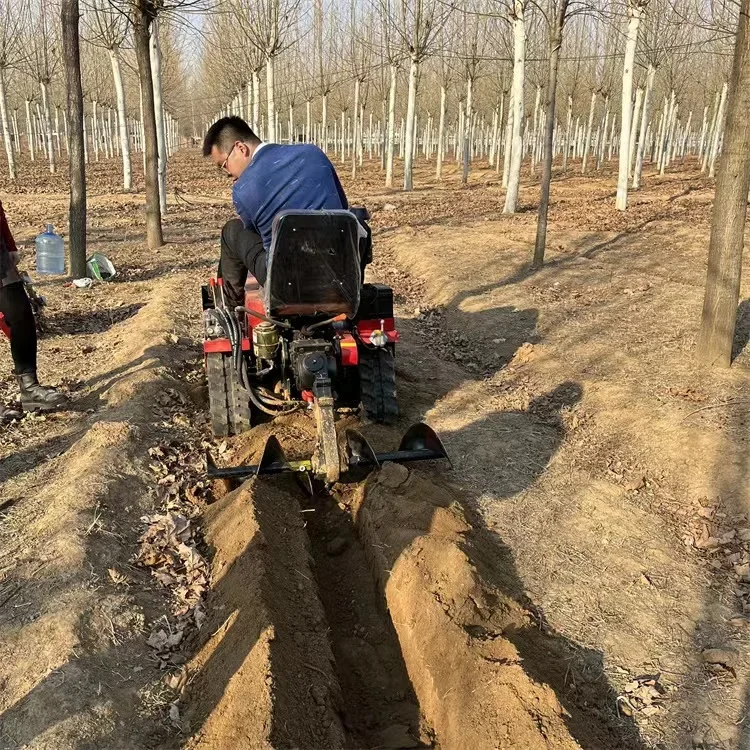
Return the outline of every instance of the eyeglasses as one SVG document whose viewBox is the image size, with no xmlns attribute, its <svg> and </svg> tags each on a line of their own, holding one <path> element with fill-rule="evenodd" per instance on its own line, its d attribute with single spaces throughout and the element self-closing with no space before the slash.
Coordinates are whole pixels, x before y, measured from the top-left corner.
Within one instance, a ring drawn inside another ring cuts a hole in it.
<svg viewBox="0 0 750 750">
<path fill-rule="evenodd" d="M 223 162 L 220 167 L 220 170 L 225 171 L 229 174 L 231 174 L 226 168 L 227 163 L 233 152 L 237 144 L 235 142 L 226 158 Z"/>
</svg>

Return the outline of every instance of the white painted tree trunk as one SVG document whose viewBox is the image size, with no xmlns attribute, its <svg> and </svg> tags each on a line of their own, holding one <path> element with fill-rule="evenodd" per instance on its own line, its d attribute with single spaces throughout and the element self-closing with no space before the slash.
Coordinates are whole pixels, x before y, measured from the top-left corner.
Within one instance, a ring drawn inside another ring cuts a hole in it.
<svg viewBox="0 0 750 750">
<path fill-rule="evenodd" d="M 321 133 L 320 138 L 321 142 L 321 146 L 326 153 L 329 148 L 329 140 L 327 116 L 327 94 L 323 94 L 322 97 L 321 122 L 320 127 Z M 334 137 L 334 145 L 335 143 L 335 135 Z"/>
<path fill-rule="evenodd" d="M 581 173 L 585 175 L 589 151 L 591 145 L 591 141 L 593 124 L 596 102 L 596 92 L 592 92 L 590 103 L 588 122 L 586 130 L 583 151 L 583 157 Z"/>
<path fill-rule="evenodd" d="M 151 26 L 150 47 L 150 56 L 152 72 L 153 93 L 157 135 L 158 161 L 158 181 L 161 213 L 166 215 L 167 209 L 166 180 L 167 166 L 166 138 L 162 83 L 162 68 L 158 26 L 158 20 L 154 20 Z"/>
<path fill-rule="evenodd" d="M 275 86 L 275 61 L 273 56 L 268 56 L 266 62 L 267 111 L 268 133 L 265 139 L 270 142 L 276 142 L 277 135 L 276 130 Z"/>
<path fill-rule="evenodd" d="M 344 163 L 346 159 L 346 118 L 345 111 L 342 110 L 341 114 L 340 137 L 340 158 L 342 163 Z"/>
<path fill-rule="evenodd" d="M 678 107 L 676 101 L 676 95 L 673 89 L 671 95 L 666 127 L 664 135 L 664 145 L 660 167 L 660 174 L 663 175 L 667 166 L 669 165 L 672 146 L 674 128 L 676 123 Z"/>
<path fill-rule="evenodd" d="M 311 128 L 312 128 L 311 115 L 311 100 L 307 98 L 306 103 L 306 119 L 304 140 L 309 143 L 313 142 L 314 140 Z"/>
<path fill-rule="evenodd" d="M 691 129 L 692 119 L 693 113 L 691 109 L 688 115 L 688 119 L 683 133 L 682 138 L 679 149 L 679 155 L 681 159 L 684 159 L 687 144 Z"/>
<path fill-rule="evenodd" d="M 503 141 L 503 130 L 502 125 L 505 112 L 505 92 L 503 92 L 501 96 L 500 108 L 498 116 L 498 128 L 494 167 L 497 174 L 500 174 L 500 161 L 501 149 Z"/>
<path fill-rule="evenodd" d="M 416 58 L 411 58 L 408 90 L 407 109 L 405 128 L 404 159 L 404 191 L 411 191 L 413 188 L 413 171 L 416 118 L 417 79 L 419 68 L 419 63 Z"/>
<path fill-rule="evenodd" d="M 468 76 L 466 87 L 467 96 L 466 99 L 466 108 L 464 120 L 464 129 L 463 138 L 464 142 L 463 153 L 462 184 L 467 184 L 471 159 L 471 139 L 472 107 L 473 79 Z"/>
<path fill-rule="evenodd" d="M 631 123 L 632 119 L 632 92 L 635 55 L 639 29 L 645 6 L 636 1 L 629 0 L 627 5 L 628 21 L 628 26 L 623 67 L 620 127 L 619 158 L 619 165 L 616 204 L 617 209 L 623 211 L 627 209 L 627 200 L 629 176 Z"/>
<path fill-rule="evenodd" d="M 60 125 L 60 108 L 56 104 L 55 109 L 55 130 L 56 148 L 58 159 L 61 155 L 61 148 Z"/>
<path fill-rule="evenodd" d="M 629 179 L 632 179 L 632 174 L 640 122 L 640 116 L 644 90 L 639 86 L 636 91 L 635 103 L 633 113 L 630 131 L 628 163 Z"/>
<path fill-rule="evenodd" d="M 388 100 L 388 113 L 386 139 L 387 141 L 386 152 L 386 178 L 385 183 L 387 187 L 393 187 L 393 171 L 395 140 L 395 107 L 398 66 L 390 65 L 390 80 Z"/>
<path fill-rule="evenodd" d="M 704 105 L 703 119 L 700 138 L 698 152 L 698 157 L 702 158 L 704 149 L 704 145 L 706 140 L 707 127 L 708 123 L 708 112 L 709 108 L 707 104 L 705 107 Z"/>
<path fill-rule="evenodd" d="M 245 85 L 245 92 L 247 99 L 247 107 L 245 111 L 245 120 L 252 128 L 253 114 L 253 82 L 251 76 Z"/>
<path fill-rule="evenodd" d="M 123 189 L 129 192 L 132 188 L 132 170 L 129 139 L 127 129 L 127 122 L 126 103 L 121 68 L 119 60 L 119 49 L 116 47 L 109 50 L 112 70 L 116 94 L 117 112 L 121 155 L 123 164 Z"/>
<path fill-rule="evenodd" d="M 447 94 L 444 82 L 441 87 L 440 110 L 438 132 L 436 178 L 438 181 L 442 179 L 442 171 L 444 151 L 446 147 L 445 132 L 446 98 Z"/>
<path fill-rule="evenodd" d="M 568 97 L 567 120 L 562 168 L 563 172 L 566 172 L 571 144 L 571 131 L 572 125 L 573 103 L 573 98 L 570 94 Z"/>
<path fill-rule="evenodd" d="M 503 169 L 502 188 L 507 189 L 510 173 L 510 167 L 512 154 L 513 134 L 513 125 L 515 108 L 514 103 L 513 92 L 511 88 L 505 131 L 504 162 Z"/>
<path fill-rule="evenodd" d="M 361 127 L 359 114 L 360 96 L 360 88 L 361 82 L 359 78 L 356 78 L 354 84 L 354 111 L 353 134 L 354 144 L 352 150 L 352 179 L 355 179 L 357 175 L 358 157 L 359 129 Z"/>
<path fill-rule="evenodd" d="M 514 33 L 514 54 L 512 107 L 513 111 L 513 130 L 511 148 L 511 159 L 505 203 L 503 213 L 515 213 L 517 208 L 520 183 L 520 177 L 523 154 L 524 88 L 526 39 L 524 13 L 525 7 L 525 0 L 515 0 L 514 7 L 513 29 Z"/>
<path fill-rule="evenodd" d="M 6 91 L 4 81 L 4 69 L 0 68 L 0 120 L 2 123 L 3 137 L 8 165 L 9 176 L 11 180 L 15 180 L 17 176 L 14 151 L 11 136 L 8 119 Z"/>
<path fill-rule="evenodd" d="M 716 161 L 720 148 L 720 143 L 723 126 L 724 115 L 726 103 L 728 84 L 725 82 L 722 87 L 715 129 L 713 136 L 709 166 L 709 176 L 714 178 Z"/>
<path fill-rule="evenodd" d="M 252 120 L 252 129 L 257 136 L 260 136 L 260 77 L 258 69 L 252 72 L 253 107 Z"/>
<path fill-rule="evenodd" d="M 648 140 L 649 117 L 651 101 L 656 70 L 654 66 L 649 64 L 648 68 L 646 86 L 643 101 L 639 135 L 632 184 L 633 189 L 639 189 L 641 181 L 643 163 L 645 155 L 645 151 Z"/>
<path fill-rule="evenodd" d="M 12 117 L 13 130 L 14 138 L 14 146 L 15 150 L 19 155 L 21 152 L 21 144 L 19 127 L 18 122 L 18 110 L 14 109 Z"/>
<path fill-rule="evenodd" d="M 703 155 L 701 171 L 702 173 L 706 171 L 710 157 L 710 153 L 713 141 L 713 137 L 716 127 L 720 98 L 720 92 L 717 91 L 715 95 L 713 113 L 711 120 L 711 125 L 708 134 Z"/>
<path fill-rule="evenodd" d="M 53 144 L 52 127 L 49 104 L 48 90 L 48 86 L 46 82 L 40 82 L 42 97 L 43 124 L 46 137 L 46 146 L 50 172 L 54 174 L 56 170 L 54 149 Z"/>
</svg>

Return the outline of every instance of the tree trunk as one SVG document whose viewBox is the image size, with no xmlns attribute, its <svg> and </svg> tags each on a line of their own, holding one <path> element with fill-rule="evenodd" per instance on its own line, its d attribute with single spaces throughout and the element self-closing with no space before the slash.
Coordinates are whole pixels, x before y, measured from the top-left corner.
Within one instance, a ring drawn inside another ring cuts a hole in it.
<svg viewBox="0 0 750 750">
<path fill-rule="evenodd" d="M 523 151 L 524 89 L 525 63 L 525 52 L 526 40 L 524 14 L 525 0 L 515 0 L 513 21 L 514 39 L 514 54 L 512 106 L 513 114 L 513 126 L 511 146 L 511 156 L 507 191 L 503 213 L 514 213 L 517 209 Z"/>
<path fill-rule="evenodd" d="M 123 186 L 125 191 L 130 191 L 132 187 L 132 171 L 129 140 L 127 129 L 127 117 L 124 88 L 119 58 L 119 49 L 115 47 L 109 51 L 116 93 L 118 124 L 119 129 L 120 149 L 123 165 Z"/>
<path fill-rule="evenodd" d="M 748 190 L 750 186 L 750 56 L 750 0 L 742 0 L 731 77 L 726 133 L 713 206 L 707 280 L 698 344 L 698 357 L 703 363 L 725 367 L 730 366 L 739 295 Z"/>
<path fill-rule="evenodd" d="M 631 124 L 629 140 L 628 167 L 628 179 L 632 179 L 632 174 L 635 151 L 637 143 L 637 135 L 640 122 L 640 115 L 643 97 L 643 89 L 638 86 L 636 93 L 635 102 Z"/>
<path fill-rule="evenodd" d="M 405 131 L 404 148 L 404 191 L 411 191 L 413 188 L 413 168 L 416 113 L 417 79 L 419 63 L 415 58 L 412 57 L 410 67 Z"/>
<path fill-rule="evenodd" d="M 148 0 L 135 0 L 134 38 L 142 97 L 143 113 L 144 170 L 146 193 L 146 220 L 147 240 L 150 250 L 163 246 L 158 177 L 158 147 L 150 53 L 150 19 Z"/>
<path fill-rule="evenodd" d="M 16 170 L 15 157 L 8 120 L 6 91 L 5 89 L 4 76 L 5 70 L 0 67 L 0 119 L 2 123 L 3 136 L 8 165 L 9 176 L 11 180 L 15 180 L 17 176 Z"/>
<path fill-rule="evenodd" d="M 641 117 L 639 138 L 636 153 L 636 158 L 633 177 L 632 189 L 640 189 L 642 170 L 647 140 L 649 113 L 655 75 L 656 70 L 653 65 L 649 64 L 647 75 L 647 80 L 643 103 L 643 107 Z"/>
<path fill-rule="evenodd" d="M 61 148 L 60 125 L 60 107 L 57 105 L 55 105 L 55 129 L 56 149 L 58 157 L 62 156 L 61 155 Z"/>
<path fill-rule="evenodd" d="M 253 94 L 252 99 L 253 103 L 252 120 L 252 128 L 255 134 L 258 136 L 260 135 L 260 78 L 258 69 L 252 72 L 252 86 Z"/>
<path fill-rule="evenodd" d="M 79 23 L 80 17 L 78 0 L 61 0 L 61 16 L 63 59 L 66 90 L 66 105 L 69 123 L 69 169 L 70 191 L 69 216 L 69 271 L 73 279 L 86 276 L 86 182 L 84 152 L 84 108 L 81 77 L 79 41 Z"/>
<path fill-rule="evenodd" d="M 567 164 L 569 156 L 571 141 L 572 116 L 573 110 L 573 98 L 570 94 L 568 97 L 567 122 L 564 148 L 562 168 L 564 174 L 567 170 Z"/>
<path fill-rule="evenodd" d="M 390 80 L 388 101 L 387 140 L 386 169 L 386 178 L 385 183 L 387 187 L 393 187 L 393 171 L 395 140 L 395 106 L 398 66 L 390 65 Z"/>
<path fill-rule="evenodd" d="M 443 155 L 445 150 L 445 126 L 446 104 L 446 86 L 441 83 L 440 115 L 439 120 L 437 155 L 436 178 L 439 182 L 442 178 Z"/>
<path fill-rule="evenodd" d="M 321 125 L 323 149 L 327 153 L 329 146 L 328 128 L 327 117 L 327 95 L 325 92 L 322 97 L 322 106 Z M 335 136 L 334 138 L 334 152 L 335 150 Z"/>
<path fill-rule="evenodd" d="M 467 90 L 466 107 L 464 122 L 464 130 L 463 137 L 464 141 L 463 156 L 462 183 L 467 185 L 471 158 L 471 136 L 473 79 L 468 76 L 466 90 Z"/>
<path fill-rule="evenodd" d="M 48 91 L 48 84 L 43 81 L 40 84 L 42 96 L 42 108 L 44 120 L 44 128 L 46 135 L 46 146 L 50 172 L 54 174 L 56 170 L 52 133 L 52 125 L 50 113 Z"/>
<path fill-rule="evenodd" d="M 162 67 L 158 28 L 158 20 L 154 18 L 150 30 L 150 58 L 153 87 L 154 110 L 157 133 L 158 163 L 158 181 L 161 216 L 167 212 L 166 180 L 167 172 L 167 153 L 164 110 L 162 88 Z"/>
<path fill-rule="evenodd" d="M 266 62 L 266 77 L 267 99 L 267 111 L 268 133 L 265 139 L 270 142 L 276 142 L 277 135 L 276 130 L 275 88 L 274 72 L 275 68 L 275 61 L 273 55 L 267 57 Z"/>
<path fill-rule="evenodd" d="M 698 159 L 702 158 L 706 137 L 707 130 L 708 104 L 704 108 L 703 119 L 700 138 L 698 152 Z"/>
<path fill-rule="evenodd" d="M 591 139 L 596 102 L 596 92 L 592 92 L 590 104 L 588 123 L 586 130 L 582 161 L 582 166 L 581 173 L 585 174 L 587 165 L 588 155 L 591 143 Z"/>
<path fill-rule="evenodd" d="M 568 0 L 559 0 L 559 5 L 553 27 L 550 28 L 550 46 L 548 80 L 545 111 L 546 115 L 545 128 L 545 143 L 543 157 L 540 198 L 535 246 L 532 264 L 532 268 L 539 269 L 543 266 L 546 243 L 547 226 L 553 155 L 553 144 L 557 79 L 559 60 L 559 54 L 562 43 L 563 27 L 567 10 Z"/>
<path fill-rule="evenodd" d="M 710 157 L 710 153 L 713 141 L 713 135 L 716 127 L 720 98 L 720 93 L 717 91 L 715 95 L 713 113 L 711 121 L 711 125 L 709 131 L 702 160 L 701 173 L 705 172 Z"/>
<path fill-rule="evenodd" d="M 352 179 L 355 179 L 357 175 L 358 160 L 357 145 L 359 141 L 358 134 L 360 125 L 359 110 L 360 87 L 361 83 L 359 78 L 355 78 L 354 99 L 354 111 L 353 134 L 352 163 Z"/>
<path fill-rule="evenodd" d="M 725 82 L 722 89 L 713 139 L 709 163 L 709 177 L 714 177 L 716 160 L 718 155 L 723 125 L 728 86 Z"/>
</svg>

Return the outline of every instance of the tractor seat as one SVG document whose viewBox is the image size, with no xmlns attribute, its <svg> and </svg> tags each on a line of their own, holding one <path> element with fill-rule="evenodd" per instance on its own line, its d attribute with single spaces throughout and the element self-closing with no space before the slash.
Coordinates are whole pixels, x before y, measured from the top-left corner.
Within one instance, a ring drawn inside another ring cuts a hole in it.
<svg viewBox="0 0 750 750">
<path fill-rule="evenodd" d="M 268 255 L 266 284 L 264 288 L 266 309 L 271 317 L 308 316 L 323 314 L 330 316 L 344 314 L 351 318 L 358 310 L 361 281 L 360 239 L 367 233 L 351 211 L 340 209 L 320 211 L 307 210 L 281 211 L 274 219 L 271 245 Z"/>
</svg>

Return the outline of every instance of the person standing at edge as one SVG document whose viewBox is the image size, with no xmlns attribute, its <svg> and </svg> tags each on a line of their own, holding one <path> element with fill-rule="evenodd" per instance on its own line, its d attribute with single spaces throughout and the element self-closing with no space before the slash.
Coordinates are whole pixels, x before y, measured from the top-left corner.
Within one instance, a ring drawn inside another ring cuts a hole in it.
<svg viewBox="0 0 750 750">
<path fill-rule="evenodd" d="M 18 251 L 1 203 L 0 204 L 0 310 L 10 331 L 10 345 L 14 368 L 20 391 L 22 408 L 29 411 L 49 411 L 61 406 L 68 401 L 63 394 L 53 388 L 40 385 L 37 378 L 37 332 L 32 309 L 21 277 L 17 269 Z M 0 422 L 19 418 L 23 415 L 16 409 L 0 404 Z"/>
<path fill-rule="evenodd" d="M 243 119 L 236 117 L 224 117 L 215 122 L 208 130 L 203 143 L 203 155 L 232 177 L 234 184 L 232 194 L 234 206 L 239 218 L 228 221 L 222 229 L 219 275 L 224 281 L 224 289 L 232 308 L 244 304 L 244 286 L 249 272 L 264 286 L 266 279 L 267 252 L 270 248 L 273 219 L 282 210 L 317 210 L 348 209 L 349 205 L 334 166 L 322 150 L 311 144 L 277 144 L 262 142 Z"/>
</svg>

